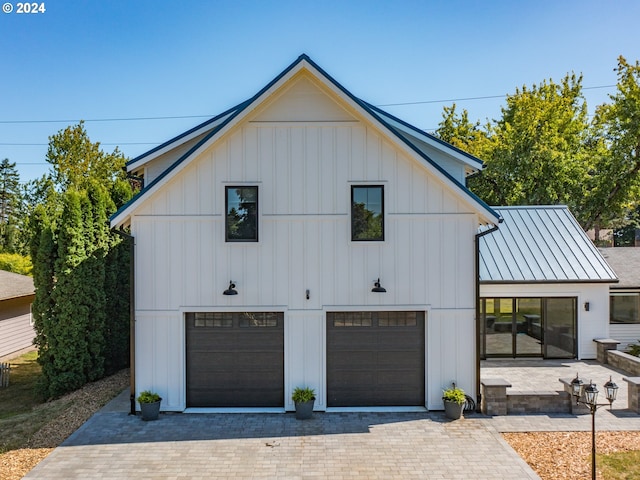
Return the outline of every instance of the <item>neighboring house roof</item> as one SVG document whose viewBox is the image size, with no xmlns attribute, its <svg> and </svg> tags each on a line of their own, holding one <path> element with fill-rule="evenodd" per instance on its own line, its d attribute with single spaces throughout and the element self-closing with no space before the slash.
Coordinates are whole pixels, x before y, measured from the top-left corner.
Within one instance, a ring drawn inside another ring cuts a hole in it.
<svg viewBox="0 0 640 480">
<path fill-rule="evenodd" d="M 406 148 L 409 154 L 425 162 L 436 176 L 466 197 L 480 211 L 483 222 L 496 224 L 499 220 L 499 216 L 496 212 L 453 177 L 440 165 L 427 155 L 423 144 L 437 145 L 451 156 L 463 162 L 471 169 L 479 169 L 483 165 L 480 160 L 407 124 L 359 99 L 353 95 L 311 60 L 308 56 L 303 54 L 273 80 L 250 99 L 157 147 L 129 162 L 127 167 L 129 171 L 137 169 L 154 158 L 200 135 L 204 135 L 186 153 L 176 160 L 129 202 L 118 210 L 111 218 L 112 227 L 125 224 L 136 204 L 156 191 L 194 158 L 249 114 L 287 81 L 303 69 L 310 73 L 370 121 L 397 139 L 400 146 Z"/>
<path fill-rule="evenodd" d="M 480 238 L 480 283 L 509 283 L 604 282 L 613 283 L 618 281 L 616 275 L 584 232 L 566 206 L 520 206 L 518 207 L 495 207 L 503 219 L 497 231 L 487 234 Z"/>
<path fill-rule="evenodd" d="M 34 282 L 32 277 L 22 275 L 2 270 L 0 270 L 0 301 L 15 298 L 27 296 L 35 294 Z"/>
<path fill-rule="evenodd" d="M 603 248 L 599 249 L 602 255 L 615 272 L 619 279 L 619 283 L 611 288 L 627 288 L 640 289 L 640 248 L 634 247 L 614 247 L 612 248 Z"/>
</svg>

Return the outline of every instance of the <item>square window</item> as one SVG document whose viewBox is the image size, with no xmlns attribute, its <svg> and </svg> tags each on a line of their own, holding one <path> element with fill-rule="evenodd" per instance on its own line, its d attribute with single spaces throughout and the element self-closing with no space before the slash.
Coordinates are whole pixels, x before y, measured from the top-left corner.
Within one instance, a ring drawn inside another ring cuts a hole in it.
<svg viewBox="0 0 640 480">
<path fill-rule="evenodd" d="M 225 233 L 227 242 L 258 242 L 258 186 L 249 186 L 247 187 L 226 187 L 226 218 Z"/>
<path fill-rule="evenodd" d="M 352 241 L 384 241 L 384 186 L 351 186 L 351 213 Z"/>
</svg>

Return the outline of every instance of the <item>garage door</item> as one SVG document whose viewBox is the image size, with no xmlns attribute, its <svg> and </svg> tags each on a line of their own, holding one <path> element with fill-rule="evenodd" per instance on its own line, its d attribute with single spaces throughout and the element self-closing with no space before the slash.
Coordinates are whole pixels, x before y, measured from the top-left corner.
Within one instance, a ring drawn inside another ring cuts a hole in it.
<svg viewBox="0 0 640 480">
<path fill-rule="evenodd" d="M 328 406 L 425 406 L 425 332 L 424 312 L 327 312 L 327 378 Z"/>
<path fill-rule="evenodd" d="M 249 313 L 186 313 L 187 389 L 187 406 L 193 407 L 284 407 L 284 321 L 282 312 L 253 312 Z"/>
</svg>

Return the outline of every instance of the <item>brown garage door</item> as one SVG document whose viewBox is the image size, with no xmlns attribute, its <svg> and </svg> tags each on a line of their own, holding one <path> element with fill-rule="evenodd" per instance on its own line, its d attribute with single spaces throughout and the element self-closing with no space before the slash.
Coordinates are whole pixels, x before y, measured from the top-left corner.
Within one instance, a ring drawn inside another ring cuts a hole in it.
<svg viewBox="0 0 640 480">
<path fill-rule="evenodd" d="M 425 357 L 424 312 L 327 312 L 327 378 L 328 406 L 425 406 Z"/>
<path fill-rule="evenodd" d="M 192 407 L 282 407 L 284 403 L 284 325 L 283 312 L 252 312 L 250 313 L 186 313 L 187 389 L 187 406 Z"/>
</svg>

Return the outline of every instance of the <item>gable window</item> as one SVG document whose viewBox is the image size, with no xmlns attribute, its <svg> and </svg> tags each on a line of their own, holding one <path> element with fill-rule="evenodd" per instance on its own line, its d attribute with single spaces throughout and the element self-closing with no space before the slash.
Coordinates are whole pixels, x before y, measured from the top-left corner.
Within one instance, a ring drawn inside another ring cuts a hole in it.
<svg viewBox="0 0 640 480">
<path fill-rule="evenodd" d="M 351 186 L 351 219 L 352 241 L 384 241 L 384 187 L 379 185 L 377 186 Z"/>
<path fill-rule="evenodd" d="M 226 189 L 226 220 L 225 233 L 227 242 L 258 242 L 258 186 L 228 186 Z"/>
</svg>

